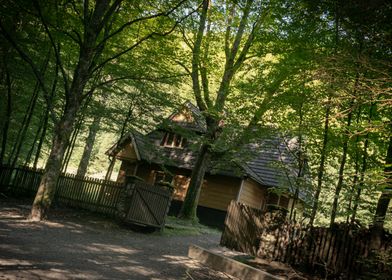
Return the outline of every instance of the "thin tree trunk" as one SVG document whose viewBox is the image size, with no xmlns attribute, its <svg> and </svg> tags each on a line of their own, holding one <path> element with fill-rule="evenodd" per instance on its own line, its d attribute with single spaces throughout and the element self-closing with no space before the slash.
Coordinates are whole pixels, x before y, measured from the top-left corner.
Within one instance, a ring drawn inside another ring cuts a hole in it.
<svg viewBox="0 0 392 280">
<path fill-rule="evenodd" d="M 4 162 L 5 154 L 7 143 L 9 126 L 12 109 L 12 105 L 11 101 L 12 95 L 11 97 L 12 88 L 12 84 L 9 71 L 4 57 L 4 63 L 5 77 L 7 89 L 7 104 L 5 117 L 2 132 L 2 140 L 0 156 L 0 164 L 1 166 Z"/>
<path fill-rule="evenodd" d="M 11 153 L 10 162 L 11 166 L 15 166 L 18 160 L 21 148 L 23 144 L 26 137 L 27 130 L 30 124 L 34 111 L 37 100 L 38 99 L 39 85 L 37 82 L 35 87 L 31 101 L 24 118 L 21 129 L 19 131 L 16 142 L 13 149 Z"/>
<path fill-rule="evenodd" d="M 63 157 L 62 167 L 61 169 L 63 173 L 66 173 L 68 168 L 69 163 L 73 153 L 74 148 L 76 144 L 77 137 L 80 131 L 82 124 L 83 120 L 79 120 L 76 125 L 73 131 L 72 130 L 72 135 L 71 135 L 69 144 L 68 144 L 66 149 L 64 159 Z"/>
<path fill-rule="evenodd" d="M 90 127 L 89 132 L 84 149 L 82 157 L 79 164 L 77 172 L 77 176 L 79 176 L 84 177 L 86 174 L 88 166 L 92 152 L 93 147 L 97 133 L 98 132 L 101 119 L 101 115 L 95 114 L 93 122 Z"/>
<path fill-rule="evenodd" d="M 300 178 L 303 177 L 303 171 L 304 165 L 302 147 L 303 135 L 302 137 L 303 116 L 303 106 L 304 102 L 302 101 L 299 108 L 299 118 L 300 116 L 298 127 L 298 147 L 297 160 L 298 166 L 297 181 L 295 185 L 295 191 L 292 205 L 291 206 L 289 219 L 291 220 L 293 217 L 295 205 L 298 199 L 299 193 L 300 183 Z"/>
<path fill-rule="evenodd" d="M 321 153 L 320 162 L 317 175 L 317 185 L 315 193 L 314 198 L 313 206 L 309 224 L 313 227 L 313 225 L 318 208 L 319 201 L 319 197 L 321 192 L 322 186 L 322 182 L 324 174 L 328 140 L 329 122 L 331 106 L 331 101 L 332 97 L 329 93 L 327 107 L 325 116 L 324 129 L 323 140 L 323 144 Z M 335 1 L 335 12 L 334 10 L 335 16 L 334 20 L 335 22 L 335 43 L 333 53 L 336 54 L 338 50 L 339 38 L 339 22 L 338 3 L 339 2 Z"/>
<path fill-rule="evenodd" d="M 41 133 L 37 148 L 34 160 L 33 167 L 34 168 L 36 169 L 38 165 L 38 161 L 40 157 L 41 151 L 43 144 L 44 141 L 46 137 L 47 128 L 48 124 L 49 116 L 49 110 L 47 107 L 42 125 L 42 133 Z"/>
<path fill-rule="evenodd" d="M 37 167 L 39 158 L 40 158 L 41 151 L 46 135 L 48 124 L 49 119 L 50 109 L 52 106 L 53 101 L 54 97 L 57 87 L 59 68 L 58 62 L 57 64 L 56 62 L 55 70 L 55 74 L 51 89 L 50 95 L 48 101 L 47 99 L 48 104 L 46 104 L 46 109 L 43 121 L 41 126 L 42 128 L 42 132 L 40 136 L 40 138 L 34 160 L 33 167 L 35 170 Z"/>
<path fill-rule="evenodd" d="M 191 180 L 187 190 L 186 196 L 182 205 L 179 215 L 180 218 L 191 220 L 197 220 L 197 214 L 196 216 L 198 202 L 201 189 L 203 184 L 204 178 L 205 173 L 207 168 L 209 156 L 208 145 L 203 143 L 198 154 L 196 163 L 192 170 Z"/>
<path fill-rule="evenodd" d="M 30 125 L 31 120 L 34 113 L 35 107 L 38 99 L 40 88 L 41 87 L 39 82 L 37 81 L 33 91 L 33 94 L 31 98 L 30 103 L 28 107 L 22 123 L 21 129 L 19 131 L 17 139 L 11 154 L 12 157 L 11 166 L 15 166 L 19 158 L 20 152 L 23 144 L 26 137 L 27 131 Z M 43 75 L 45 74 L 48 64 L 50 56 L 50 50 L 42 66 L 42 70 Z"/>
<path fill-rule="evenodd" d="M 66 150 L 62 165 L 62 172 L 66 173 L 70 160 L 72 156 L 75 145 L 80 131 L 84 123 L 85 116 L 85 112 L 92 98 L 92 94 L 90 94 L 85 101 L 81 109 L 81 113 L 73 131 L 71 137 L 70 142 Z"/>
<path fill-rule="evenodd" d="M 356 217 L 357 209 L 359 205 L 360 197 L 364 184 L 365 173 L 367 169 L 368 148 L 369 144 L 369 132 L 367 132 L 365 136 L 364 149 L 363 148 L 362 162 L 362 166 L 360 172 L 360 176 L 358 185 L 356 195 L 354 199 L 354 203 L 353 207 L 352 212 L 351 222 L 354 222 Z M 368 124 L 370 124 L 373 116 L 373 109 L 375 105 L 373 102 L 370 107 L 368 122 Z"/>
<path fill-rule="evenodd" d="M 354 167 L 353 186 L 351 190 L 349 192 L 349 200 L 348 204 L 347 211 L 346 223 L 349 223 L 350 217 L 353 213 L 352 212 L 353 196 L 355 192 L 358 188 L 358 181 L 360 165 L 359 163 L 360 159 L 358 143 L 359 143 L 359 136 L 358 133 L 355 139 L 355 148 Z M 357 114 L 356 122 L 357 126 L 359 123 L 361 111 L 359 107 Z"/>
<path fill-rule="evenodd" d="M 357 151 L 358 147 L 356 147 L 355 158 L 353 182 L 352 185 L 353 183 L 352 189 L 348 191 L 349 193 L 349 199 L 347 209 L 346 223 L 349 223 L 350 219 L 350 215 L 351 217 L 353 214 L 352 204 L 355 199 L 353 201 L 353 196 L 355 192 L 355 190 L 358 190 L 359 189 L 357 185 L 358 184 L 359 170 L 360 166 L 359 165 L 359 152 Z M 359 138 L 359 136 L 357 136 L 356 139 L 355 144 L 356 142 L 356 146 L 358 146 Z"/>
<path fill-rule="evenodd" d="M 324 172 L 325 168 L 325 163 L 327 152 L 328 139 L 329 127 L 329 122 L 331 106 L 330 101 L 331 103 L 331 98 L 329 95 L 328 100 L 328 102 L 325 114 L 324 125 L 323 139 L 323 143 L 320 158 L 320 162 L 317 174 L 317 185 L 316 190 L 314 196 L 314 200 L 311 214 L 309 223 L 312 227 L 313 225 L 318 208 L 319 201 L 319 197 L 321 192 Z"/>
<path fill-rule="evenodd" d="M 43 115 L 42 114 L 39 125 L 37 130 L 32 144 L 26 157 L 25 161 L 24 166 L 28 166 L 30 163 L 32 156 L 33 153 L 35 148 L 35 145 L 38 141 L 38 137 L 39 139 L 43 126 L 43 121 L 45 116 Z"/>
<path fill-rule="evenodd" d="M 355 221 L 357 209 L 359 204 L 361 192 L 364 185 L 364 180 L 365 174 L 367 167 L 367 161 L 368 151 L 367 153 L 369 142 L 369 136 L 370 135 L 366 134 L 362 159 L 362 166 L 360 172 L 360 176 L 358 184 L 358 186 L 356 186 L 356 193 L 355 197 L 353 201 L 354 202 L 352 211 L 351 222 Z M 358 177 L 357 174 L 356 177 Z"/>
<path fill-rule="evenodd" d="M 118 144 L 124 136 L 129 122 L 132 117 L 134 106 L 136 104 L 132 103 L 131 103 L 128 109 L 128 111 L 125 119 L 122 125 L 122 126 L 119 139 L 118 138 L 117 144 L 118 146 Z M 111 156 L 113 157 L 109 157 L 109 165 L 105 176 L 105 180 L 110 180 L 112 174 L 116 159 L 116 155 Z"/>
<path fill-rule="evenodd" d="M 347 158 L 348 146 L 350 137 L 349 136 L 349 130 L 351 125 L 352 119 L 354 100 L 352 100 L 350 104 L 349 113 L 347 117 L 347 122 L 345 130 L 346 130 L 345 133 L 343 145 L 341 161 L 339 169 L 338 178 L 338 180 L 335 191 L 333 203 L 331 212 L 330 225 L 331 227 L 334 223 L 336 218 L 338 205 L 339 196 L 343 185 L 344 175 L 344 171 Z"/>
</svg>

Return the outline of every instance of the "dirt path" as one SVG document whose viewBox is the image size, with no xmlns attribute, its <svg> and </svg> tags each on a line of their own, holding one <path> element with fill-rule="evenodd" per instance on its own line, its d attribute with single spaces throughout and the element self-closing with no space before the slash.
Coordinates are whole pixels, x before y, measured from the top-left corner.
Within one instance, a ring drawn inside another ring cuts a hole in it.
<svg viewBox="0 0 392 280">
<path fill-rule="evenodd" d="M 133 232 L 127 229 L 121 228 L 108 220 L 87 213 L 61 209 L 54 210 L 49 222 L 33 223 L 25 219 L 29 206 L 0 201 L 0 279 L 157 279 L 232 279 L 225 275 L 201 267 L 195 262 L 186 257 L 189 244 L 193 243 L 206 248 L 216 247 L 219 242 L 219 234 L 213 234 L 194 236 L 168 236 L 157 234 L 145 234 Z"/>
</svg>

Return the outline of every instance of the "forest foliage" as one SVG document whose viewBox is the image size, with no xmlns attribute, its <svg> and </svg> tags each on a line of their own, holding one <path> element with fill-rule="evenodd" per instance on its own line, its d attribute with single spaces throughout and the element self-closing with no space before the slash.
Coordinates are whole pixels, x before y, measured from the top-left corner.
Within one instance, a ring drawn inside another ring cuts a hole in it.
<svg viewBox="0 0 392 280">
<path fill-rule="evenodd" d="M 315 224 L 328 224 L 333 221 L 354 221 L 365 226 L 373 222 L 380 194 L 391 188 L 390 163 L 387 152 L 391 145 L 392 119 L 392 73 L 391 2 L 384 0 L 369 1 L 341 0 L 310 1 L 306 0 L 224 1 L 104 1 L 99 5 L 94 1 L 39 1 L 7 0 L 0 3 L 0 89 L 1 164 L 45 167 L 53 151 L 56 135 L 61 133 L 62 121 L 72 107 L 76 108 L 65 137 L 60 170 L 104 178 L 111 162 L 104 153 L 132 128 L 147 133 L 188 99 L 195 103 L 212 122 L 225 124 L 219 137 L 208 139 L 211 152 L 218 152 L 222 146 L 235 148 L 239 141 L 246 142 L 264 133 L 263 127 L 272 127 L 287 135 L 295 136 L 303 143 L 297 158 L 306 164 L 312 187 L 310 191 L 319 203 L 306 205 L 309 216 L 314 208 Z M 230 59 L 239 64 L 233 63 L 230 81 L 225 79 Z M 385 227 L 392 228 L 391 206 Z M 227 54 L 237 45 L 239 51 Z M 242 27 L 242 39 L 237 37 Z M 84 77 L 78 82 L 79 73 Z M 72 92 L 76 87 L 80 93 Z"/>
</svg>

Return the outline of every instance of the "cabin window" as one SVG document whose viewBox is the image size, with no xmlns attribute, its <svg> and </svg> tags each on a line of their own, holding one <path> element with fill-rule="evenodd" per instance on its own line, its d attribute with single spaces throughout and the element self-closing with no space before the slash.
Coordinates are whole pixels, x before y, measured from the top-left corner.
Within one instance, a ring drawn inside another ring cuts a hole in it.
<svg viewBox="0 0 392 280">
<path fill-rule="evenodd" d="M 180 148 L 184 147 L 186 143 L 186 139 L 179 135 L 174 133 L 168 132 L 166 132 L 161 142 L 161 146 L 169 147 Z"/>
<path fill-rule="evenodd" d="M 155 171 L 154 174 L 154 184 L 156 184 L 164 182 L 172 183 L 173 177 L 173 176 L 162 171 Z"/>
<path fill-rule="evenodd" d="M 289 198 L 285 196 L 276 194 L 274 193 L 270 193 L 269 195 L 267 204 L 271 206 L 274 205 L 274 206 L 278 206 L 285 209 L 288 209 L 289 203 Z"/>
</svg>

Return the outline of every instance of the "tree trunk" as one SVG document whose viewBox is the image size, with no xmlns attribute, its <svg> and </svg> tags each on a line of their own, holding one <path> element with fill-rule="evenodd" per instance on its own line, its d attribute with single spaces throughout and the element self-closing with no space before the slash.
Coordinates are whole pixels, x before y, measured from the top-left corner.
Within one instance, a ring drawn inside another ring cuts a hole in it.
<svg viewBox="0 0 392 280">
<path fill-rule="evenodd" d="M 33 165 L 33 168 L 37 168 L 38 162 L 43 144 L 44 141 L 46 136 L 47 129 L 49 117 L 49 110 L 47 107 L 42 125 L 42 130 L 39 141 L 38 143 L 36 152 Z"/>
<path fill-rule="evenodd" d="M 132 117 L 133 112 L 135 104 L 133 103 L 131 103 L 128 109 L 128 111 L 124 120 L 122 124 L 122 127 L 120 132 L 120 136 L 118 140 L 116 145 L 118 145 L 121 140 L 124 136 L 127 129 L 128 124 Z M 113 157 L 109 157 L 109 165 L 105 176 L 105 180 L 110 180 L 113 170 L 116 160 L 116 155 L 113 155 Z"/>
<path fill-rule="evenodd" d="M 354 210 L 352 208 L 353 202 L 354 200 L 354 205 L 356 199 L 353 200 L 353 196 L 356 190 L 359 190 L 358 184 L 359 172 L 360 167 L 359 164 L 360 157 L 359 156 L 358 145 L 359 141 L 359 137 L 357 134 L 355 142 L 355 149 L 354 170 L 354 174 L 353 179 L 352 188 L 349 192 L 349 200 L 348 204 L 347 211 L 346 223 L 349 223 L 350 219 L 350 215 L 355 216 L 353 213 Z M 357 125 L 359 121 L 359 117 L 358 117 L 357 118 Z M 355 219 L 351 219 L 352 223 Z M 359 113 L 358 112 L 358 116 L 359 116 Z"/>
<path fill-rule="evenodd" d="M 56 190 L 57 181 L 61 171 L 61 166 L 66 147 L 67 147 L 72 130 L 78 108 L 78 104 L 77 103 L 72 106 L 68 106 L 63 116 L 55 128 L 51 151 L 48 160 L 46 164 L 45 171 L 43 175 L 35 198 L 33 204 L 30 215 L 30 219 L 33 221 L 39 221 L 46 218 L 47 212 L 53 201 Z"/>
<path fill-rule="evenodd" d="M 11 98 L 12 84 L 9 72 L 6 62 L 4 57 L 4 64 L 5 72 L 6 78 L 5 76 L 6 81 L 7 91 L 7 104 L 5 118 L 2 131 L 2 140 L 0 156 L 0 164 L 1 166 L 4 162 L 5 153 L 6 149 L 8 134 L 8 132 L 10 120 L 12 108 Z"/>
<path fill-rule="evenodd" d="M 11 155 L 13 158 L 10 157 L 10 161 L 12 158 L 11 166 L 15 166 L 19 158 L 20 152 L 23 144 L 26 138 L 26 136 L 32 117 L 34 113 L 35 107 L 38 99 L 39 93 L 41 87 L 39 82 L 37 81 L 35 86 L 33 92 L 31 99 L 22 123 L 21 129 L 20 129 L 13 149 Z M 49 61 L 50 57 L 50 51 L 49 51 L 44 62 L 43 63 L 41 71 L 42 71 L 42 75 L 45 75 Z"/>
<path fill-rule="evenodd" d="M 295 191 L 293 199 L 293 202 L 291 206 L 289 220 L 295 219 L 294 210 L 296 204 L 298 200 L 299 193 L 299 189 L 301 184 L 301 178 L 303 177 L 304 161 L 303 153 L 302 148 L 303 137 L 302 133 L 303 121 L 303 107 L 304 103 L 305 102 L 301 101 L 299 109 L 299 114 L 298 135 L 298 148 L 297 159 L 298 169 L 297 176 L 295 184 Z"/>
<path fill-rule="evenodd" d="M 321 192 L 322 186 L 322 182 L 324 173 L 326 156 L 327 152 L 328 136 L 329 127 L 329 123 L 330 107 L 331 98 L 329 95 L 328 102 L 325 114 L 324 127 L 323 138 L 323 142 L 320 159 L 320 162 L 317 174 L 317 185 L 316 190 L 314 195 L 314 199 L 312 211 L 309 223 L 312 227 L 313 225 L 318 208 L 319 198 Z"/>
<path fill-rule="evenodd" d="M 362 158 L 362 166 L 360 172 L 360 176 L 358 185 L 356 195 L 354 199 L 354 203 L 352 211 L 351 222 L 355 222 L 356 214 L 360 199 L 360 197 L 364 183 L 365 173 L 367 169 L 368 148 L 369 144 L 369 133 L 370 132 L 366 133 Z M 373 115 L 373 109 L 375 105 L 373 102 L 370 107 L 368 122 L 369 126 L 371 122 Z"/>
<path fill-rule="evenodd" d="M 111 159 L 110 157 L 110 160 L 107 172 L 105 176 L 105 180 L 110 180 L 116 160 L 115 156 L 114 155 Z"/>
<path fill-rule="evenodd" d="M 39 88 L 39 84 L 37 83 L 34 90 L 32 98 L 30 102 L 29 108 L 28 108 L 21 128 L 19 131 L 17 139 L 11 154 L 12 158 L 10 164 L 11 162 L 11 166 L 15 166 L 18 160 L 21 148 L 26 138 L 26 134 L 32 118 L 38 97 Z"/>
<path fill-rule="evenodd" d="M 336 218 L 338 205 L 339 196 L 343 185 L 344 173 L 345 166 L 347 158 L 348 146 L 350 137 L 349 136 L 349 129 L 351 125 L 353 108 L 351 107 L 355 104 L 353 99 L 350 103 L 349 113 L 347 119 L 346 129 L 344 139 L 342 153 L 341 163 L 340 163 L 338 179 L 337 185 L 335 191 L 330 220 L 330 225 L 331 227 L 334 223 Z"/>
<path fill-rule="evenodd" d="M 392 136 L 390 136 L 385 165 L 386 166 L 384 170 L 386 180 L 385 187 L 382 192 L 378 200 L 378 201 L 373 223 L 375 227 L 383 228 L 386 214 L 387 213 L 389 204 L 392 197 Z"/>
<path fill-rule="evenodd" d="M 82 126 L 82 124 L 84 116 L 81 116 L 81 119 L 78 120 L 73 130 L 71 135 L 69 144 L 67 147 L 62 163 L 61 171 L 65 173 L 67 172 L 67 170 L 70 160 L 72 156 L 73 152 L 76 142 L 78 135 Z"/>
<path fill-rule="evenodd" d="M 43 121 L 45 117 L 43 114 L 40 119 L 40 121 L 39 126 L 37 130 L 32 144 L 26 157 L 25 161 L 24 166 L 28 166 L 29 165 L 35 148 L 35 144 L 37 143 L 41 133 L 43 126 Z"/>
<path fill-rule="evenodd" d="M 197 160 L 193 168 L 191 178 L 186 195 L 179 214 L 179 218 L 196 221 L 197 219 L 197 208 L 200 192 L 203 184 L 204 178 L 205 173 L 207 168 L 209 155 L 209 148 L 207 144 L 202 144 L 197 157 Z"/>
<path fill-rule="evenodd" d="M 92 152 L 93 147 L 97 133 L 98 132 L 101 119 L 101 115 L 96 114 L 94 117 L 93 123 L 90 127 L 88 136 L 86 140 L 86 144 L 84 148 L 83 154 L 79 164 L 77 172 L 77 176 L 79 176 L 84 177 L 86 174 L 88 166 Z"/>
<path fill-rule="evenodd" d="M 314 220 L 318 209 L 319 197 L 322 187 L 322 182 L 324 173 L 326 156 L 327 150 L 328 137 L 329 123 L 329 118 L 331 107 L 330 109 L 331 103 L 331 93 L 328 97 L 328 102 L 325 117 L 324 129 L 323 140 L 323 144 L 321 153 L 320 164 L 318 169 L 317 178 L 317 187 L 315 193 L 313 206 L 309 224 L 313 227 Z M 336 54 L 338 49 L 339 41 L 339 18 L 338 3 L 336 0 L 335 4 L 334 19 L 335 37 L 335 41 L 333 53 Z"/>
<path fill-rule="evenodd" d="M 85 101 L 81 109 L 80 110 L 80 114 L 77 122 L 72 133 L 70 143 L 67 148 L 65 154 L 62 165 L 62 172 L 66 173 L 70 160 L 72 156 L 75 145 L 80 131 L 84 123 L 85 117 L 85 112 L 92 98 L 92 94 L 90 94 Z"/>
</svg>

